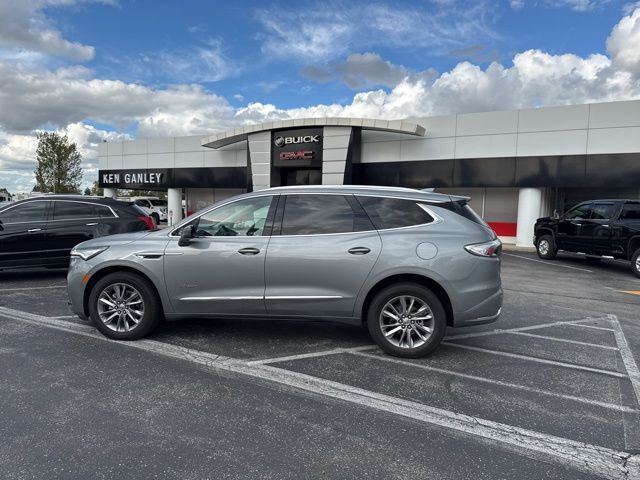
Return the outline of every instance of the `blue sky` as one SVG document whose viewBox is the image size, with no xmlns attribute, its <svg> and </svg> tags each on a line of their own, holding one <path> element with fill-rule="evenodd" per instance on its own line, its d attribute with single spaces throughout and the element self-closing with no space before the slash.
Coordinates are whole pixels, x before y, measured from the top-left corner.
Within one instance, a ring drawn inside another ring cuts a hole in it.
<svg viewBox="0 0 640 480">
<path fill-rule="evenodd" d="M 366 9 L 366 3 L 346 2 L 181 1 L 121 0 L 117 7 L 107 4 L 85 4 L 69 8 L 49 7 L 45 11 L 69 39 L 95 47 L 95 58 L 84 64 L 102 77 L 162 86 L 167 84 L 196 82 L 225 97 L 237 107 L 249 102 L 273 103 L 283 108 L 292 108 L 316 103 L 349 102 L 355 90 L 337 79 L 320 82 L 303 75 L 306 65 L 324 65 L 345 60 L 350 53 L 376 52 L 382 59 L 416 72 L 431 69 L 441 72 L 449 70 L 458 62 L 466 59 L 484 67 L 494 59 L 508 65 L 515 52 L 538 48 L 552 54 L 572 53 L 582 56 L 605 52 L 605 41 L 612 28 L 620 19 L 625 2 L 595 2 L 583 8 L 572 7 L 570 2 L 525 2 L 521 8 L 513 9 L 508 2 L 488 2 L 479 9 L 484 17 L 463 18 L 460 12 L 476 2 L 453 6 L 456 2 L 404 1 L 380 3 L 386 8 L 409 14 L 417 8 L 426 16 L 442 16 L 442 23 L 462 23 L 460 34 L 453 33 L 439 45 L 432 41 L 413 40 L 417 32 L 401 32 L 405 38 L 391 41 L 382 35 L 373 35 L 369 38 L 347 38 L 347 43 L 322 55 L 304 56 L 283 50 L 281 57 L 265 51 L 265 44 L 275 36 L 275 45 L 286 50 L 286 41 L 277 42 L 278 36 L 268 22 L 276 22 L 294 37 L 302 22 L 332 21 L 323 17 L 323 12 L 331 10 L 357 22 L 359 10 Z M 225 68 L 203 67 L 194 56 L 199 49 L 212 50 L 225 59 Z M 192 57 L 193 64 L 182 70 L 169 62 L 177 57 Z M 353 25 L 354 30 L 366 29 L 366 25 Z M 483 25 L 475 29 L 465 23 Z M 387 87 L 368 83 L 368 87 Z"/>
<path fill-rule="evenodd" d="M 79 145 L 84 158 L 86 184 L 96 178 L 97 143 L 140 137 L 198 135 L 268 120 L 317 116 L 347 116 L 385 118 L 417 118 L 442 114 L 572 104 L 640 98 L 640 0 L 510 0 L 314 1 L 62 0 L 0 0 L 0 185 L 15 191 L 31 189 L 37 132 L 44 129 L 62 132 Z"/>
</svg>

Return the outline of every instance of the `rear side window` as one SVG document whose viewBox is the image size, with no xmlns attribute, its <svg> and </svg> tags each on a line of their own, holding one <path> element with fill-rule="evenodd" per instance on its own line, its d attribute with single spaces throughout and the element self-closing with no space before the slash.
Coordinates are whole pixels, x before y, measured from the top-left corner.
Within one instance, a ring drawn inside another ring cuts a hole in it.
<svg viewBox="0 0 640 480">
<path fill-rule="evenodd" d="M 95 218 L 97 215 L 92 204 L 76 202 L 58 201 L 53 201 L 54 205 L 53 220 L 67 220 L 85 218 Z"/>
<path fill-rule="evenodd" d="M 640 203 L 629 203 L 624 205 L 620 217 L 621 220 L 640 220 Z"/>
<path fill-rule="evenodd" d="M 103 218 L 107 217 L 113 217 L 115 216 L 112 210 L 109 208 L 105 206 L 98 205 L 94 205 L 94 207 L 98 215 Z"/>
<path fill-rule="evenodd" d="M 33 201 L 31 202 L 23 203 L 0 212 L 0 220 L 3 224 L 32 222 L 37 221 L 44 221 L 46 211 L 47 201 Z"/>
<path fill-rule="evenodd" d="M 608 203 L 606 204 L 594 204 L 592 210 L 592 214 L 591 218 L 596 220 L 601 219 L 608 219 L 612 218 L 615 213 L 616 209 L 616 205 L 613 203 Z"/>
<path fill-rule="evenodd" d="M 416 201 L 382 197 L 375 197 L 357 196 L 358 200 L 378 230 L 385 229 L 405 227 L 431 223 L 435 219 L 419 205 Z"/>
<path fill-rule="evenodd" d="M 339 195 L 303 195 L 287 195 L 283 214 L 281 235 L 310 235 L 321 234 L 344 233 L 367 230 L 367 225 L 355 213 L 345 196 Z"/>
</svg>

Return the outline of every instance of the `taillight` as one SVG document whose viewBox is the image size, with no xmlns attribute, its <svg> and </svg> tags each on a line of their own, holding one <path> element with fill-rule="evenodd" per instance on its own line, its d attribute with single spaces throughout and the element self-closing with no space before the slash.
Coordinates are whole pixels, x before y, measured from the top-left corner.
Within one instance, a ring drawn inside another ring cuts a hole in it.
<svg viewBox="0 0 640 480">
<path fill-rule="evenodd" d="M 138 219 L 144 222 L 148 230 L 155 230 L 156 226 L 153 217 L 147 216 L 139 216 Z"/>
<path fill-rule="evenodd" d="M 491 241 L 483 243 L 466 245 L 464 248 L 470 253 L 477 256 L 488 257 L 495 257 L 500 255 L 502 248 L 502 244 L 499 238 Z"/>
</svg>

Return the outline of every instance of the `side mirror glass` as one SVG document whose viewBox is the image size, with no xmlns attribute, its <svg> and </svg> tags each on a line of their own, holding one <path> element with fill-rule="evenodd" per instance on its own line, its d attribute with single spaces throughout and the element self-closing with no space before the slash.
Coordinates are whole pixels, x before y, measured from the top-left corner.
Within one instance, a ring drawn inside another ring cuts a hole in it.
<svg viewBox="0 0 640 480">
<path fill-rule="evenodd" d="M 187 246 L 191 244 L 191 240 L 195 237 L 195 229 L 194 225 L 188 225 L 181 230 L 181 234 L 178 243 L 178 245 L 182 247 Z"/>
</svg>

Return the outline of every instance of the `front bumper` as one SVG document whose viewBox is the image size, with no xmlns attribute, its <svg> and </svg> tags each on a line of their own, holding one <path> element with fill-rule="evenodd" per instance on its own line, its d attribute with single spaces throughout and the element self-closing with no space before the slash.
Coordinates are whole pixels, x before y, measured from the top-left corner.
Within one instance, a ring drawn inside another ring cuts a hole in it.
<svg viewBox="0 0 640 480">
<path fill-rule="evenodd" d="M 69 299 L 69 304 L 71 311 L 83 319 L 87 319 L 87 314 L 84 308 L 84 297 L 86 284 L 85 277 L 89 272 L 91 268 L 90 263 L 81 259 L 76 257 L 72 257 L 67 275 L 67 291 Z"/>
</svg>

